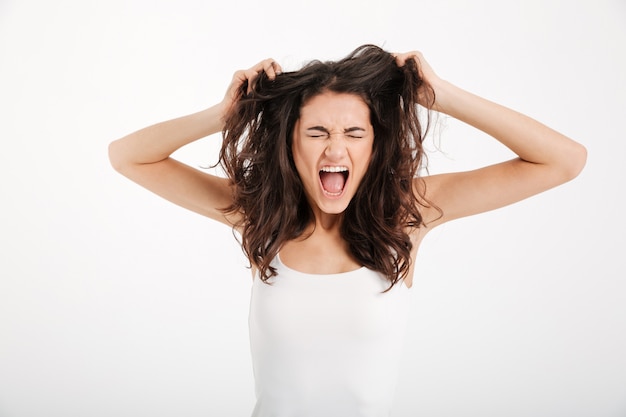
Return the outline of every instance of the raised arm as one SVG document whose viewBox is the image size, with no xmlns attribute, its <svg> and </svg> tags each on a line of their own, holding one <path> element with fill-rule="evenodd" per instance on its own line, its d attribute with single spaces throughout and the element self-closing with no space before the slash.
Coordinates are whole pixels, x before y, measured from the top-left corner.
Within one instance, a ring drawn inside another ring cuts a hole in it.
<svg viewBox="0 0 626 417">
<path fill-rule="evenodd" d="M 232 203 L 232 195 L 228 179 L 210 175 L 173 159 L 169 156 L 178 149 L 192 142 L 215 133 L 221 132 L 225 116 L 239 96 L 242 85 L 247 82 L 250 87 L 260 72 L 265 71 L 269 78 L 274 78 L 281 67 L 271 59 L 267 59 L 249 69 L 236 72 L 223 100 L 218 104 L 199 112 L 153 125 L 145 128 L 112 142 L 109 146 L 109 156 L 112 166 L 123 175 L 149 190 L 178 205 L 208 217 L 230 225 L 238 219 L 227 218 L 221 210 Z"/>
<path fill-rule="evenodd" d="M 403 65 L 406 60 L 412 58 L 416 60 L 421 73 L 435 91 L 435 101 L 431 108 L 462 121 L 488 134 L 513 151 L 519 157 L 512 160 L 470 171 L 429 176 L 416 181 L 416 187 L 425 187 L 427 199 L 440 208 L 442 214 L 433 209 L 425 213 L 427 222 L 432 226 L 454 219 L 495 209 L 521 200 L 549 189 L 575 178 L 583 168 L 586 161 L 586 149 L 580 144 L 527 116 L 463 90 L 438 77 L 419 52 L 396 55 L 398 65 Z"/>
</svg>

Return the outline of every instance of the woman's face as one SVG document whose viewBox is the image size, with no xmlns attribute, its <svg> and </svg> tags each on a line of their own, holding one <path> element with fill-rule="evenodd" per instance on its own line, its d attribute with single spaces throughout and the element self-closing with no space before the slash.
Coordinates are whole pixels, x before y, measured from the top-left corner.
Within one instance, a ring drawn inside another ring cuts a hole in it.
<svg viewBox="0 0 626 417">
<path fill-rule="evenodd" d="M 295 165 L 303 184 L 307 198 L 314 211 L 331 214 L 338 214 L 344 211 L 355 194 L 358 187 L 365 174 L 371 158 L 374 138 L 373 128 L 370 122 L 370 111 L 365 102 L 357 95 L 342 93 L 324 92 L 308 100 L 300 109 L 300 117 L 294 126 L 292 149 Z"/>
</svg>

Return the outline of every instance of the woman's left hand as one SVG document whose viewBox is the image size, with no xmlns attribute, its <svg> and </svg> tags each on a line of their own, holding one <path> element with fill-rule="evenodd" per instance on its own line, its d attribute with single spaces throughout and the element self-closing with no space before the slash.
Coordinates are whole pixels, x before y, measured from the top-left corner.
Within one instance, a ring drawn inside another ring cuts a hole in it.
<svg viewBox="0 0 626 417">
<path fill-rule="evenodd" d="M 438 95 L 432 96 L 432 91 L 434 91 L 441 80 L 426 60 L 421 52 L 417 51 L 411 51 L 409 52 L 392 54 L 395 58 L 396 62 L 399 67 L 404 67 L 407 61 L 412 59 L 415 63 L 417 67 L 419 77 L 422 78 L 427 86 L 420 91 L 418 99 L 419 104 L 425 107 L 437 110 L 435 98 Z"/>
</svg>

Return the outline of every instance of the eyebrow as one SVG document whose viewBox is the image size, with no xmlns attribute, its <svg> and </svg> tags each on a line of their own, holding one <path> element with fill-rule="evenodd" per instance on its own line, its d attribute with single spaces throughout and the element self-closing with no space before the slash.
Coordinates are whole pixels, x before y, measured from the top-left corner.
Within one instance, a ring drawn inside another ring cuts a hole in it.
<svg viewBox="0 0 626 417">
<path fill-rule="evenodd" d="M 326 133 L 330 133 L 330 131 L 326 128 L 322 126 L 315 126 L 305 129 L 308 131 L 320 131 Z M 343 133 L 348 133 L 352 132 L 359 131 L 365 132 L 366 130 L 365 129 L 361 127 L 355 126 L 356 127 L 352 127 L 344 129 Z"/>
</svg>

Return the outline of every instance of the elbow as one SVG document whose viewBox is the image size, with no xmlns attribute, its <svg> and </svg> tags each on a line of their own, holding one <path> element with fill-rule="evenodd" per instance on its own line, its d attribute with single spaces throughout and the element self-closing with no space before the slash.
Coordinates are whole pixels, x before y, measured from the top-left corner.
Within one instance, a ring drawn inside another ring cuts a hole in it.
<svg viewBox="0 0 626 417">
<path fill-rule="evenodd" d="M 108 155 L 109 161 L 114 170 L 121 173 L 124 168 L 124 159 L 122 156 L 119 140 L 118 142 L 117 140 L 110 143 L 108 147 Z"/>
<path fill-rule="evenodd" d="M 573 146 L 568 158 L 566 171 L 567 179 L 571 180 L 577 177 L 582 171 L 586 164 L 587 158 L 587 151 L 586 147 L 576 142 Z"/>
</svg>

